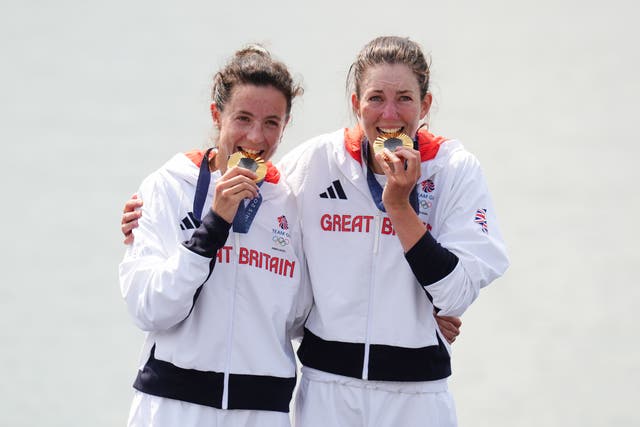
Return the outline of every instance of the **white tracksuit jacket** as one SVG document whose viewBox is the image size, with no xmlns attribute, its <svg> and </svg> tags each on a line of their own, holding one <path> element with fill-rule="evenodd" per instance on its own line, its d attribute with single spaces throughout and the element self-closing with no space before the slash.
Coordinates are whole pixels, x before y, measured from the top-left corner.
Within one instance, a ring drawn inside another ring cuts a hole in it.
<svg viewBox="0 0 640 427">
<path fill-rule="evenodd" d="M 449 347 L 441 336 L 433 315 L 434 307 L 441 315 L 460 316 L 475 299 L 482 288 L 504 273 L 509 263 L 487 187 L 477 159 L 463 148 L 460 142 L 437 137 L 422 129 L 418 134 L 422 174 L 416 186 L 420 217 L 429 231 L 406 255 L 386 213 L 377 208 L 367 182 L 367 169 L 361 154 L 364 136 L 360 127 L 319 136 L 300 146 L 283 158 L 280 165 L 296 198 L 303 231 L 303 247 L 308 261 L 314 304 L 305 325 L 305 335 L 297 354 L 304 365 L 324 372 L 368 380 L 399 381 L 430 381 L 448 377 L 451 373 Z"/>
<path fill-rule="evenodd" d="M 144 180 L 138 193 L 145 203 L 133 245 L 129 247 L 119 269 L 122 294 L 136 325 L 147 333 L 138 373 L 134 387 L 144 393 L 224 409 L 249 409 L 288 412 L 295 381 L 296 363 L 290 339 L 300 330 L 312 301 L 303 255 L 295 202 L 273 165 L 259 190 L 263 199 L 247 234 L 236 232 L 210 209 L 216 181 L 221 172 L 212 172 L 201 223 L 194 216 L 194 197 L 202 151 L 176 155 L 162 167 Z"/>
</svg>

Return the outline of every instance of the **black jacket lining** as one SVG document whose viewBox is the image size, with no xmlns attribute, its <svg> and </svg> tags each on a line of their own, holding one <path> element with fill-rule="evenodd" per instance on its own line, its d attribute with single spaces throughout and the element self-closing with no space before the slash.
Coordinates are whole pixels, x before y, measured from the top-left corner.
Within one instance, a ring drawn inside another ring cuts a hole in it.
<svg viewBox="0 0 640 427">
<path fill-rule="evenodd" d="M 431 381 L 445 378 L 451 375 L 450 355 L 437 333 L 438 345 L 416 348 L 410 348 L 376 344 L 371 344 L 369 350 L 368 379 L 386 381 Z M 365 345 L 361 343 L 353 343 L 325 340 L 315 335 L 305 328 L 303 340 L 297 353 L 302 364 L 308 367 L 335 374 L 356 378 L 362 378 Z"/>
<path fill-rule="evenodd" d="M 437 282 L 451 273 L 455 268 L 458 262 L 458 257 L 447 249 L 443 247 L 432 237 L 431 233 L 427 231 L 415 245 L 405 254 L 405 258 L 408 262 L 416 278 L 423 287 Z"/>
</svg>

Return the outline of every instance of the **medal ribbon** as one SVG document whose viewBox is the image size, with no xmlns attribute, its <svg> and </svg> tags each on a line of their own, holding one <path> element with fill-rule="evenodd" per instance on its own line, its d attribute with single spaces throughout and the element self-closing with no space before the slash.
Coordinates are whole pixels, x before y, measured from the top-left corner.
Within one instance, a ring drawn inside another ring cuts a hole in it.
<svg viewBox="0 0 640 427">
<path fill-rule="evenodd" d="M 364 138 L 361 146 L 363 159 L 364 159 L 367 166 L 366 177 L 369 190 L 374 202 L 380 211 L 386 212 L 382 200 L 383 188 L 377 180 L 373 171 L 369 163 L 369 144 L 368 139 Z M 417 185 L 415 185 L 412 190 L 409 196 L 410 203 L 417 215 L 419 211 L 419 207 L 417 191 Z M 417 142 L 414 138 L 414 149 L 417 149 Z"/>
<path fill-rule="evenodd" d="M 245 200 L 241 201 L 233 221 L 233 229 L 235 232 L 247 234 L 253 221 L 262 202 L 262 196 L 259 192 L 257 197 L 251 200 L 245 205 Z M 257 185 L 260 187 L 262 182 Z"/>
<path fill-rule="evenodd" d="M 197 181 L 193 205 L 193 215 L 200 223 L 203 208 L 208 192 L 211 176 L 209 165 L 209 155 L 213 148 L 210 148 L 204 153 Z"/>
</svg>

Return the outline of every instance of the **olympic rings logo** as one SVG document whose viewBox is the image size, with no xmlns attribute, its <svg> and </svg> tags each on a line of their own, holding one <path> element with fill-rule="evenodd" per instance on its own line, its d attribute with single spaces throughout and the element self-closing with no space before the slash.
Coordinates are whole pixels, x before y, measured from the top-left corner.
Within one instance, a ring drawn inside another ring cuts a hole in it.
<svg viewBox="0 0 640 427">
<path fill-rule="evenodd" d="M 429 206 L 429 203 L 425 200 L 420 200 L 420 205 L 422 208 L 426 210 Z"/>
<path fill-rule="evenodd" d="M 285 238 L 281 236 L 274 235 L 272 239 L 273 241 L 281 246 L 285 246 L 289 244 L 290 243 L 289 239 Z"/>
</svg>

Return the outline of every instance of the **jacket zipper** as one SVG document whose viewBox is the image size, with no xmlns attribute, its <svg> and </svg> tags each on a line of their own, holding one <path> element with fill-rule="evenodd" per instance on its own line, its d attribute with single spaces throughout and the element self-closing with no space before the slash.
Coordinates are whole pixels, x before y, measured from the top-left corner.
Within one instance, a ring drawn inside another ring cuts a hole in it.
<svg viewBox="0 0 640 427">
<path fill-rule="evenodd" d="M 372 326 L 372 310 L 374 294 L 374 289 L 375 281 L 374 277 L 375 271 L 375 258 L 377 255 L 379 247 L 379 242 L 381 230 L 381 215 L 379 211 L 375 216 L 374 237 L 374 241 L 372 253 L 372 259 L 370 265 L 370 274 L 369 295 L 367 315 L 367 325 L 365 341 L 364 355 L 362 375 L 362 380 L 368 380 L 368 369 L 370 346 L 370 333 Z"/>
<path fill-rule="evenodd" d="M 230 368 L 232 353 L 233 336 L 235 312 L 235 302 L 237 290 L 237 283 L 239 252 L 240 238 L 239 233 L 234 232 L 234 244 L 235 262 L 233 288 L 230 299 L 230 307 L 231 307 L 227 333 L 227 351 L 224 374 L 224 380 L 222 402 L 222 409 L 228 409 L 228 392 Z"/>
</svg>

